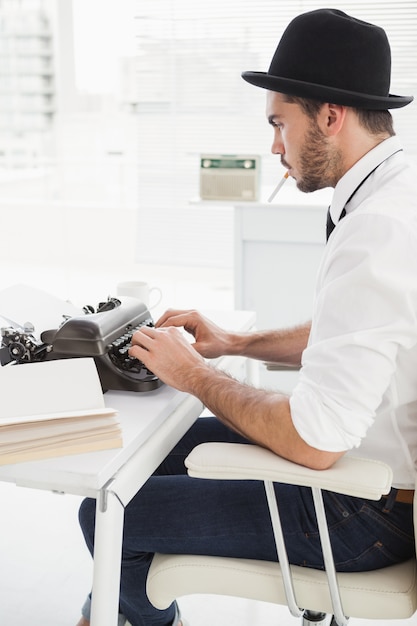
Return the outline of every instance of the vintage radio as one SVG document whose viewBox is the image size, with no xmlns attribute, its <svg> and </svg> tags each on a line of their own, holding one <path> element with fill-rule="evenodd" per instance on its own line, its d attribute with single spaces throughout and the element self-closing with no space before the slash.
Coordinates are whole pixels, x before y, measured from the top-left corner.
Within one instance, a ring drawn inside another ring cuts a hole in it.
<svg viewBox="0 0 417 626">
<path fill-rule="evenodd" d="M 204 200 L 233 201 L 254 201 L 258 200 L 260 179 L 260 157 L 252 155 L 223 155 L 205 154 L 200 156 L 200 197 Z"/>
</svg>

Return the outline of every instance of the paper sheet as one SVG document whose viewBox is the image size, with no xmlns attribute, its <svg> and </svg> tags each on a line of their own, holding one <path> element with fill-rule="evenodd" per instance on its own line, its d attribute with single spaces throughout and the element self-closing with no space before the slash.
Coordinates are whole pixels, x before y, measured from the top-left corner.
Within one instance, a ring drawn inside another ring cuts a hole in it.
<svg viewBox="0 0 417 626">
<path fill-rule="evenodd" d="M 0 384 L 2 391 L 0 395 L 0 424 L 16 423 L 33 419 L 39 416 L 51 418 L 85 414 L 99 413 L 104 414 L 113 412 L 105 409 L 103 394 L 95 364 L 93 358 L 80 358 L 76 359 L 65 359 L 10 366 L 0 368 Z"/>
<path fill-rule="evenodd" d="M 19 284 L 0 291 L 0 327 L 13 325 L 15 327 L 23 327 L 26 322 L 30 322 L 35 328 L 33 335 L 39 339 L 42 331 L 58 328 L 67 316 L 83 315 L 82 309 L 69 302 L 60 299 L 41 290 L 23 284 Z"/>
</svg>

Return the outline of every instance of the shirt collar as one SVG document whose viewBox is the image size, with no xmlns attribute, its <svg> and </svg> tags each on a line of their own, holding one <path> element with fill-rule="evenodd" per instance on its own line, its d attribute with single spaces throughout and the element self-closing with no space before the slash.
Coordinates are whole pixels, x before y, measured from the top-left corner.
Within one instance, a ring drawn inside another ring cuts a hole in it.
<svg viewBox="0 0 417 626">
<path fill-rule="evenodd" d="M 395 135 L 383 141 L 365 155 L 346 172 L 336 185 L 330 207 L 330 213 L 332 220 L 335 224 L 339 221 L 341 213 L 344 207 L 349 214 L 349 208 L 345 206 L 351 196 L 366 177 L 383 162 L 397 152 L 402 149 L 400 141 Z"/>
</svg>

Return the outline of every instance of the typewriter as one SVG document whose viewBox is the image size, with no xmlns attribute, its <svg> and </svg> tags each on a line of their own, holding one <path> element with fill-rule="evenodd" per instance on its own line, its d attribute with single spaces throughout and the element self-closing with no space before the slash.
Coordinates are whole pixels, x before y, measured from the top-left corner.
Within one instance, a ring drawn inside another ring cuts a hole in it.
<svg viewBox="0 0 417 626">
<path fill-rule="evenodd" d="M 1 329 L 0 365 L 11 363 L 27 363 L 44 360 L 52 360 L 65 358 L 94 357 L 103 390 L 123 390 L 140 392 L 156 390 L 163 383 L 140 361 L 130 356 L 128 351 L 133 333 L 142 326 L 153 326 L 153 320 L 145 305 L 129 297 L 122 302 L 115 298 L 109 298 L 106 302 L 99 304 L 96 313 L 91 306 L 84 307 L 85 314 L 68 318 L 56 329 L 43 331 L 40 336 L 40 340 L 36 339 L 31 328 L 21 328 L 7 327 Z"/>
</svg>

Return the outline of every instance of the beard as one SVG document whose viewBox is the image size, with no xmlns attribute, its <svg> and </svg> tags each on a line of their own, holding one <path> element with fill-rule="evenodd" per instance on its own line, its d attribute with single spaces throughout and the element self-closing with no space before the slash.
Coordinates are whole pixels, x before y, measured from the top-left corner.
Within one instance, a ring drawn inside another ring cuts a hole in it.
<svg viewBox="0 0 417 626">
<path fill-rule="evenodd" d="M 299 170 L 300 170 L 300 178 L 296 181 L 296 185 L 299 190 L 307 193 L 328 187 L 334 187 L 343 174 L 341 153 L 330 145 L 326 137 L 322 132 L 316 122 L 313 119 L 310 126 L 306 133 L 301 151 Z"/>
</svg>

